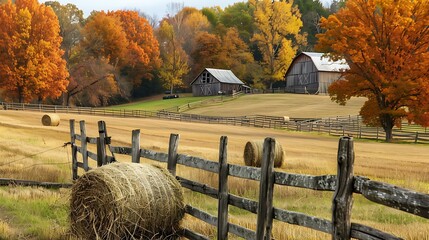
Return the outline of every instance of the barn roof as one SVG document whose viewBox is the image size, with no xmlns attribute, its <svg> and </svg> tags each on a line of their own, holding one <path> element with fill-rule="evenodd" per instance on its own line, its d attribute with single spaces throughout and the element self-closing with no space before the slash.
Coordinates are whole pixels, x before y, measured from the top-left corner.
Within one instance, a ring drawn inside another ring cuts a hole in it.
<svg viewBox="0 0 429 240">
<path fill-rule="evenodd" d="M 348 70 L 349 66 L 345 60 L 332 61 L 328 58 L 330 57 L 323 56 L 323 53 L 311 52 L 303 52 L 294 59 L 296 59 L 302 54 L 306 55 L 311 58 L 311 59 L 315 65 L 318 71 L 331 72 L 340 72 L 344 70 Z"/>
<path fill-rule="evenodd" d="M 215 78 L 220 82 L 223 83 L 235 84 L 244 85 L 244 84 L 241 80 L 236 77 L 234 73 L 230 70 L 220 69 L 209 68 L 205 68 L 191 83 L 191 86 L 205 70 L 206 71 L 207 71 Z"/>
</svg>

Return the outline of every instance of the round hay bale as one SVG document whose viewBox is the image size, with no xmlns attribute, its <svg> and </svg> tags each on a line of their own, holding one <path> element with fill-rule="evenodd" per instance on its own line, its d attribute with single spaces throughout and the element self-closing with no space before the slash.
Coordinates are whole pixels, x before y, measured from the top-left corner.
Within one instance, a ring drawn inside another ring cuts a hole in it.
<svg viewBox="0 0 429 240">
<path fill-rule="evenodd" d="M 72 187 L 71 196 L 71 231 L 80 239 L 158 239 L 173 235 L 179 228 L 180 221 L 184 215 L 184 208 L 183 191 L 179 182 L 166 169 L 148 164 L 124 163 L 113 163 L 88 172 L 78 179 Z"/>
<path fill-rule="evenodd" d="M 243 155 L 245 164 L 247 166 L 261 167 L 263 154 L 263 149 L 264 141 L 248 141 L 245 146 Z M 283 163 L 284 159 L 284 152 L 282 146 L 276 141 L 274 161 L 274 167 L 281 167 Z"/>
<path fill-rule="evenodd" d="M 58 126 L 60 123 L 60 117 L 56 114 L 44 114 L 42 118 L 42 124 L 45 126 Z"/>
</svg>

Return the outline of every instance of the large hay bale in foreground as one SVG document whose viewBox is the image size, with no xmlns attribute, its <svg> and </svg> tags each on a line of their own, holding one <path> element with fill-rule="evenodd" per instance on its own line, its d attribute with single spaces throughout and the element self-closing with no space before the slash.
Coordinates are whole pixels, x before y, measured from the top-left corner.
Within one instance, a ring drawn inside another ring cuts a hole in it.
<svg viewBox="0 0 429 240">
<path fill-rule="evenodd" d="M 45 126 L 58 126 L 60 123 L 60 119 L 59 115 L 55 114 L 45 114 L 42 118 L 42 124 Z"/>
<path fill-rule="evenodd" d="M 166 169 L 148 164 L 124 163 L 113 163 L 88 172 L 78 179 L 72 188 L 71 197 L 71 230 L 78 238 L 89 239 L 158 239 L 173 235 L 178 230 L 180 221 L 184 215 L 184 208 L 183 191 L 180 184 Z"/>
<path fill-rule="evenodd" d="M 245 146 L 243 155 L 245 164 L 247 166 L 261 167 L 263 155 L 263 149 L 264 141 L 248 141 Z M 282 146 L 276 141 L 275 151 L 274 162 L 274 167 L 281 167 L 283 163 L 284 159 L 284 152 Z"/>
</svg>

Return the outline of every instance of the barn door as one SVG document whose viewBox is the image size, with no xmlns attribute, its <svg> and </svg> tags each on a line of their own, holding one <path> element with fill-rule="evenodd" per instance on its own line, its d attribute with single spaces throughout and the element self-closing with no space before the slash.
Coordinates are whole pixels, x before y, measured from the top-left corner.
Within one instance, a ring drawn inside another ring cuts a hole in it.
<svg viewBox="0 0 429 240">
<path fill-rule="evenodd" d="M 213 95 L 212 94 L 211 84 L 202 84 L 204 85 L 200 85 L 201 90 L 202 94 L 202 95 L 207 96 Z"/>
</svg>

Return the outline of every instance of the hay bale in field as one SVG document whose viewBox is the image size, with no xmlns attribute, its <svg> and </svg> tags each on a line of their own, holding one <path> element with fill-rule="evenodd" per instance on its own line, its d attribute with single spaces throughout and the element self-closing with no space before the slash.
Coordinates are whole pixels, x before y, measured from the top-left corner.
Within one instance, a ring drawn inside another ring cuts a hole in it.
<svg viewBox="0 0 429 240">
<path fill-rule="evenodd" d="M 72 188 L 71 197 L 71 230 L 78 238 L 89 239 L 150 239 L 169 238 L 179 228 L 179 224 L 184 215 L 184 208 L 183 191 L 180 184 L 166 169 L 148 164 L 124 163 L 113 163 L 88 172 L 78 179 Z"/>
<path fill-rule="evenodd" d="M 245 164 L 246 166 L 250 166 L 261 167 L 263 155 L 263 149 L 264 141 L 248 141 L 245 146 L 244 151 L 244 156 L 243 154 Z M 282 146 L 276 141 L 274 161 L 274 167 L 281 167 L 283 163 L 284 159 L 284 152 Z"/>
<path fill-rule="evenodd" d="M 60 123 L 60 117 L 56 114 L 44 114 L 42 118 L 42 124 L 45 126 L 58 126 Z"/>
</svg>

